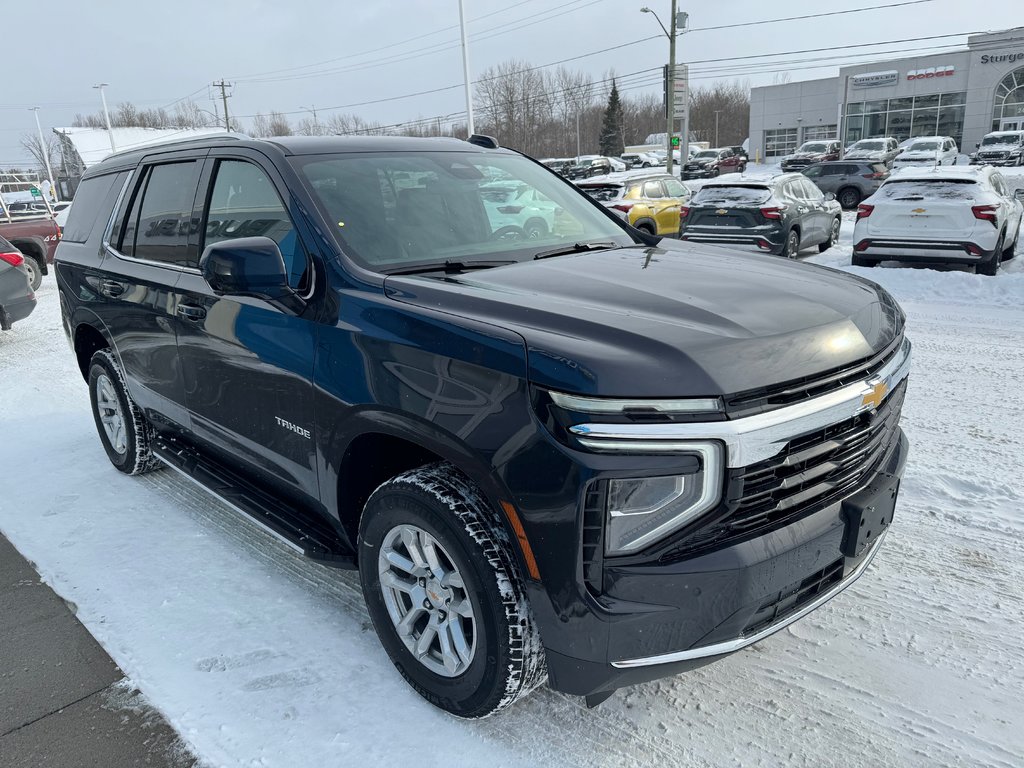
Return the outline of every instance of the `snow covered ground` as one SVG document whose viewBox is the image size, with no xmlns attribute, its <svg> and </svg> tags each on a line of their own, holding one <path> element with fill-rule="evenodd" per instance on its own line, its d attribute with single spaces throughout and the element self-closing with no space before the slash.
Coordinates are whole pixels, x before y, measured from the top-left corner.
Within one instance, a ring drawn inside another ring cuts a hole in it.
<svg viewBox="0 0 1024 768">
<path fill-rule="evenodd" d="M 1024 257 L 1008 263 L 995 279 L 953 270 L 849 267 L 852 214 L 845 214 L 841 244 L 810 259 L 869 277 L 890 289 L 907 310 L 916 355 L 903 422 L 913 445 L 896 518 L 878 559 L 859 582 L 822 609 L 751 649 L 689 674 L 625 690 L 591 712 L 579 700 L 541 689 L 504 715 L 479 722 L 458 722 L 423 702 L 400 678 L 375 640 L 354 575 L 313 565 L 169 471 L 129 479 L 111 468 L 94 432 L 85 389 L 63 335 L 53 277 L 46 278 L 37 311 L 0 340 L 0 527 L 58 593 L 77 606 L 78 615 L 133 681 L 210 765 L 239 767 L 356 765 L 479 766 L 855 766 L 1024 766 L 1024 512 Z"/>
</svg>

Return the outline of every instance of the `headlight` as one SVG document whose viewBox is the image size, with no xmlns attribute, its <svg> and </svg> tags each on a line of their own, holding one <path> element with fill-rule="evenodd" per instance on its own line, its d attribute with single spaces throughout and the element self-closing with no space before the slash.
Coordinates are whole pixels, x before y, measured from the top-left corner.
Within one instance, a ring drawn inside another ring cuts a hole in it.
<svg viewBox="0 0 1024 768">
<path fill-rule="evenodd" d="M 716 505 L 721 495 L 723 465 L 721 446 L 716 443 L 694 443 L 687 447 L 686 453 L 698 459 L 699 466 L 694 473 L 675 476 L 609 480 L 608 485 L 605 528 L 605 548 L 608 555 L 625 554 L 636 551 L 693 521 Z"/>
</svg>

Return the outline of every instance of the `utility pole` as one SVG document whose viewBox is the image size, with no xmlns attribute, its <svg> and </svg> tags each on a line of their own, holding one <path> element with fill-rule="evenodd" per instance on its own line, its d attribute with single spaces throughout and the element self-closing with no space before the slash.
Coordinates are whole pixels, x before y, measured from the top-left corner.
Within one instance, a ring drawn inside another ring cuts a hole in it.
<svg viewBox="0 0 1024 768">
<path fill-rule="evenodd" d="M 580 131 L 580 110 L 577 106 L 576 117 L 576 147 L 577 151 L 576 156 L 578 160 L 581 154 Z"/>
<path fill-rule="evenodd" d="M 319 126 L 315 105 L 310 106 L 312 107 L 301 107 L 301 109 L 308 111 L 312 114 L 313 120 L 313 129 L 315 135 L 320 135 Z"/>
<path fill-rule="evenodd" d="M 685 29 L 687 17 L 686 13 L 678 14 L 677 9 L 677 0 L 671 0 L 671 32 L 666 28 L 656 13 L 648 7 L 641 7 L 641 12 L 650 13 L 654 16 L 670 43 L 669 63 L 666 74 L 667 138 L 666 172 L 672 174 L 674 161 L 672 140 L 675 126 L 675 88 L 676 66 L 676 41 L 677 29 L 681 24 Z"/>
<path fill-rule="evenodd" d="M 720 146 L 719 143 L 719 115 L 722 110 L 714 110 L 715 118 L 715 143 L 714 145 L 716 148 Z"/>
<path fill-rule="evenodd" d="M 115 142 L 113 137 L 111 124 L 104 88 L 109 85 L 106 83 L 101 83 L 92 87 L 100 91 L 105 120 L 108 133 L 108 137 L 112 153 L 116 152 Z"/>
<path fill-rule="evenodd" d="M 231 131 L 227 100 L 228 99 L 227 88 L 231 86 L 222 79 L 219 83 L 217 82 L 211 84 L 215 87 L 220 87 L 224 110 L 225 130 Z"/>
<path fill-rule="evenodd" d="M 40 150 L 43 156 L 44 161 L 50 185 L 53 192 L 55 202 L 59 200 L 56 189 L 56 180 L 54 179 L 49 158 L 49 154 L 42 130 L 38 114 L 40 107 L 36 106 L 28 110 L 34 112 L 40 141 Z"/>
<path fill-rule="evenodd" d="M 467 120 L 468 135 L 471 136 L 475 133 L 472 103 L 472 99 L 468 53 L 468 47 L 465 23 L 464 6 L 463 0 L 459 0 L 459 10 L 464 77 L 465 96 L 466 100 Z"/>
</svg>

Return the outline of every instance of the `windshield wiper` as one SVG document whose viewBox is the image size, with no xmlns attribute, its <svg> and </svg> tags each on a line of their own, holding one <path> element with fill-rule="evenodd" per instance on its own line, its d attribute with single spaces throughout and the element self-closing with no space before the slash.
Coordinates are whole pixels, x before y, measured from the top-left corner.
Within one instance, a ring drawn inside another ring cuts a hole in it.
<svg viewBox="0 0 1024 768">
<path fill-rule="evenodd" d="M 592 242 L 590 243 L 576 243 L 572 245 L 540 252 L 533 257 L 536 260 L 558 256 L 597 250 L 610 249 L 618 247 L 614 242 Z"/>
<path fill-rule="evenodd" d="M 427 272 L 442 271 L 447 274 L 461 272 L 470 270 L 491 268 L 516 263 L 514 260 L 464 262 L 455 260 L 446 260 L 442 262 L 433 262 L 385 271 L 386 275 L 403 275 Z"/>
</svg>

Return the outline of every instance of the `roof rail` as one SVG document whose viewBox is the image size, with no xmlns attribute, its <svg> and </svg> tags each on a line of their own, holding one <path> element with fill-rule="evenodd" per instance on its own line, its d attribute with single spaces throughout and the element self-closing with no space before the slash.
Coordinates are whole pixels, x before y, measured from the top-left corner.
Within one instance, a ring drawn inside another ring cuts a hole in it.
<svg viewBox="0 0 1024 768">
<path fill-rule="evenodd" d="M 466 140 L 470 143 L 484 148 L 493 149 L 499 148 L 499 143 L 494 137 L 478 134 L 473 134 Z"/>
<path fill-rule="evenodd" d="M 121 150 L 106 156 L 103 161 L 153 149 L 160 149 L 172 146 L 184 145 L 212 140 L 246 140 L 251 138 L 243 133 L 226 131 L 221 133 L 211 133 L 198 136 L 141 144 L 137 146 Z"/>
</svg>

